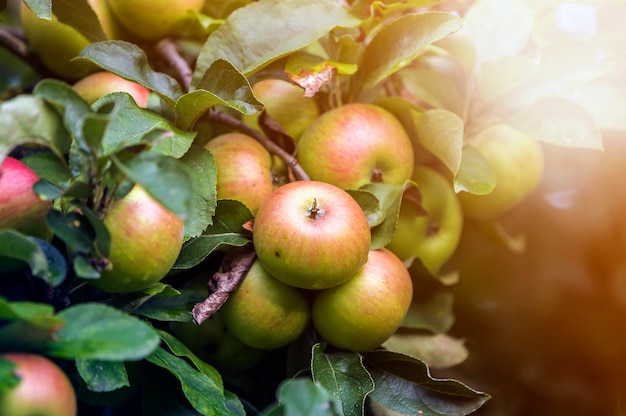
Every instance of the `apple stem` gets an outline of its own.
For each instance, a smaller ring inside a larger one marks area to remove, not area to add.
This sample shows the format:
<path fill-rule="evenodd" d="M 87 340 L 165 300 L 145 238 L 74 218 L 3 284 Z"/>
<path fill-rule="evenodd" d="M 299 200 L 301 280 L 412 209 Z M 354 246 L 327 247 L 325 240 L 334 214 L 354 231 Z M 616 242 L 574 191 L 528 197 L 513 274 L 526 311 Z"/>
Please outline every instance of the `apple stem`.
<path fill-rule="evenodd" d="M 317 199 L 315 198 L 314 197 L 312 206 L 308 209 L 309 213 L 308 217 L 313 220 L 315 220 L 319 218 L 319 217 L 323 215 L 323 209 L 318 206 Z"/>
<path fill-rule="evenodd" d="M 157 50 L 178 73 L 184 91 L 189 91 L 191 84 L 193 73 L 190 66 L 180 53 L 178 47 L 171 38 L 163 38 L 156 46 Z"/>

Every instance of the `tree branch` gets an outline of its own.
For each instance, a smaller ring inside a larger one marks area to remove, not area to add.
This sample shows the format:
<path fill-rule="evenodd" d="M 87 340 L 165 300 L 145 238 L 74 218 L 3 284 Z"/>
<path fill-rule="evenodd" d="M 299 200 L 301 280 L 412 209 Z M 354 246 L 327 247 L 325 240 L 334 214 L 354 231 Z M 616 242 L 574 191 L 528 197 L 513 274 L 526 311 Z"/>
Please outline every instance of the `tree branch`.
<path fill-rule="evenodd" d="M 156 49 L 177 72 L 183 85 L 184 91 L 189 91 L 191 83 L 193 72 L 188 63 L 180 53 L 176 44 L 169 38 L 165 38 L 156 44 Z"/>

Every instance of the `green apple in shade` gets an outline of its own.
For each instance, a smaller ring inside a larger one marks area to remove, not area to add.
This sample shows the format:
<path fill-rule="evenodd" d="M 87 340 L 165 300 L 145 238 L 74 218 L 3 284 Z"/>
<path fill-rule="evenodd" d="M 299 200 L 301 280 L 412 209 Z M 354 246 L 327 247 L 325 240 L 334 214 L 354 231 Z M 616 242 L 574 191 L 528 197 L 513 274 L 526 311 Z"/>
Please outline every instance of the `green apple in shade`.
<path fill-rule="evenodd" d="M 63 370 L 48 358 L 40 355 L 28 353 L 8 353 L 0 355 L 1 359 L 8 360 L 16 365 L 14 373 L 19 379 L 17 386 L 0 392 L 0 415 L 5 416 L 77 416 L 77 401 L 75 392 L 72 385 Z"/>
<path fill-rule="evenodd" d="M 401 325 L 412 301 L 413 287 L 410 274 L 400 259 L 388 250 L 370 250 L 368 261 L 353 278 L 341 285 L 316 292 L 312 304 L 312 317 L 313 325 L 324 340 L 338 348 L 359 352 L 369 351 L 379 346 L 391 336 Z"/>
<path fill-rule="evenodd" d="M 170 36 L 175 36 L 185 30 L 193 11 L 198 12 L 202 9 L 205 0 L 182 0 L 178 1 L 164 0 L 108 0 L 109 5 L 117 19 L 126 30 L 132 34 L 143 39 L 155 41 Z"/>
<path fill-rule="evenodd" d="M 525 133 L 507 124 L 500 123 L 489 126 L 468 140 L 468 144 L 476 148 L 487 162 L 494 174 L 496 179 L 495 187 L 492 192 L 484 195 L 478 195 L 462 192 L 459 195 L 465 216 L 469 218 L 481 220 L 492 220 L 505 213 L 517 205 L 537 187 L 541 181 L 543 175 L 544 163 L 543 149 L 537 141 Z"/>
<path fill-rule="evenodd" d="M 275 189 L 272 171 L 272 157 L 262 144 L 253 138 L 244 134 L 232 132 L 220 135 L 207 142 L 204 147 L 213 155 L 217 169 L 217 198 L 222 199 L 232 199 L 237 200 L 245 204 L 254 215 L 257 211 L 262 202 L 266 200 Z"/>
<path fill-rule="evenodd" d="M 104 220 L 106 226 L 111 236 L 111 245 L 109 259 L 110 263 L 108 268 L 103 270 L 99 279 L 89 280 L 94 286 L 111 293 L 124 293 L 142 290 L 161 280 L 169 271 L 175 262 L 181 250 L 184 238 L 184 223 L 182 219 L 155 200 L 140 185 L 135 185 L 130 192 L 121 199 L 113 203 Z"/>
<path fill-rule="evenodd" d="M 315 180 L 331 183 L 343 189 L 357 189 L 368 183 L 378 183 L 401 184 L 411 178 L 414 164 L 414 155 L 411 141 L 400 122 L 388 111 L 375 105 L 362 103 L 351 103 L 331 110 L 320 115 L 302 134 L 298 142 L 297 158 L 303 169 Z"/>
<path fill-rule="evenodd" d="M 253 242 L 259 261 L 270 274 L 286 284 L 305 289 L 321 289 L 338 285 L 350 279 L 362 266 L 367 260 L 371 239 L 371 234 L 365 214 L 356 201 L 345 191 L 328 183 L 316 181 L 296 181 L 284 185 L 276 189 L 268 199 L 261 206 L 253 224 Z"/>
<path fill-rule="evenodd" d="M 436 170 L 430 167 L 417 165 L 414 169 L 413 179 L 418 185 L 421 196 L 421 201 L 414 201 L 406 197 L 402 202 L 395 233 L 391 241 L 386 247 L 408 265 L 417 257 L 431 273 L 436 274 L 454 253 L 458 245 L 463 227 L 463 212 L 459 201 L 450 181 Z"/>
<path fill-rule="evenodd" d="M 232 293 L 220 310 L 227 326 L 233 334 L 245 344 L 254 348 L 268 350 L 279 348 L 293 341 L 304 332 L 310 321 L 310 303 L 307 295 L 304 291 L 284 283 L 276 279 L 265 270 L 258 260 L 255 260 L 239 287 Z"/>
<path fill-rule="evenodd" d="M 304 90 L 300 87 L 284 80 L 278 79 L 266 79 L 252 84 L 252 89 L 255 96 L 264 106 L 266 113 L 284 129 L 293 139 L 297 140 L 301 135 L 305 128 L 319 116 L 320 112 L 317 102 L 314 98 L 304 96 Z M 243 115 L 242 119 L 246 124 L 259 130 L 261 130 L 258 124 L 259 113 L 251 115 Z"/>
<path fill-rule="evenodd" d="M 73 89 L 87 101 L 91 104 L 100 98 L 108 94 L 116 92 L 125 92 L 131 95 L 139 107 L 147 107 L 148 99 L 150 92 L 147 88 L 135 82 L 127 80 L 113 73 L 101 71 L 96 73 L 91 74 L 79 80 L 73 85 Z"/>

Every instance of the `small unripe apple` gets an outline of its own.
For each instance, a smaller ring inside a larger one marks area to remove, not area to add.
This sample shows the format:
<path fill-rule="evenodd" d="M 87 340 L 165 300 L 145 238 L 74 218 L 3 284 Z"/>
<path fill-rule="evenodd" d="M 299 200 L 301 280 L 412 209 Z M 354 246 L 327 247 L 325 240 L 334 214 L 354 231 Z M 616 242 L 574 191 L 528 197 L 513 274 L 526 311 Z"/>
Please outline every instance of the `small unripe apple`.
<path fill-rule="evenodd" d="M 170 270 L 179 255 L 184 239 L 184 223 L 182 219 L 155 200 L 140 185 L 135 185 L 131 191 L 121 199 L 113 203 L 104 220 L 111 237 L 111 244 L 109 256 L 110 267 L 102 271 L 100 279 L 89 280 L 94 286 L 112 293 L 125 293 L 144 289 L 161 280 Z"/>
<path fill-rule="evenodd" d="M 0 356 L 3 359 L 13 362 L 17 367 L 14 371 L 15 375 L 20 378 L 19 384 L 14 388 L 0 394 L 0 414 L 4 416 L 75 416 L 77 412 L 77 405 L 75 392 L 72 385 L 63 370 L 50 360 L 40 355 L 25 353 L 8 353 Z"/>
<path fill-rule="evenodd" d="M 252 84 L 252 89 L 255 96 L 259 101 L 263 103 L 266 113 L 284 129 L 293 139 L 297 140 L 308 125 L 319 116 L 319 107 L 315 99 L 304 96 L 304 90 L 300 87 L 283 80 L 277 79 L 266 79 Z M 258 122 L 259 114 L 257 113 L 252 115 L 245 115 L 241 118 L 246 124 L 259 130 Z"/>
<path fill-rule="evenodd" d="M 288 285 L 272 277 L 262 266 L 259 261 L 255 260 L 239 287 L 232 293 L 220 310 L 227 326 L 241 341 L 250 347 L 267 350 L 279 348 L 293 341 L 304 332 L 310 320 L 310 305 L 307 295 L 297 288 Z"/>
<path fill-rule="evenodd" d="M 175 36 L 185 29 L 185 26 L 190 16 L 188 12 L 193 11 L 199 12 L 203 6 L 204 0 L 182 0 L 178 1 L 164 0 L 108 0 L 108 3 L 120 23 L 132 34 L 138 37 L 149 40 L 156 40 L 164 38 L 168 36 Z"/>
<path fill-rule="evenodd" d="M 463 212 L 457 196 L 449 180 L 433 168 L 418 165 L 414 169 L 412 179 L 418 184 L 421 197 L 419 204 L 409 199 L 403 200 L 400 210 L 397 226 L 392 240 L 386 247 L 400 258 L 404 263 L 410 263 L 417 257 L 430 272 L 436 274 L 456 250 L 460 239 L 463 227 Z"/>
<path fill-rule="evenodd" d="M 148 98 L 150 94 L 150 90 L 140 84 L 125 79 L 113 73 L 101 71 L 88 75 L 74 83 L 73 89 L 87 101 L 91 104 L 100 98 L 108 94 L 116 92 L 125 92 L 131 95 L 139 107 L 147 107 Z"/>
<path fill-rule="evenodd" d="M 539 185 L 543 175 L 544 163 L 543 150 L 540 144 L 531 137 L 507 124 L 495 124 L 486 128 L 476 135 L 468 140 L 469 145 L 474 146 L 486 160 L 495 175 L 496 181 L 495 187 L 491 193 L 483 195 L 477 195 L 463 192 L 459 194 L 464 213 L 468 218 L 483 220 L 491 220 L 505 213 L 518 204 Z"/>
<path fill-rule="evenodd" d="M 340 284 L 351 278 L 367 260 L 371 239 L 371 234 L 365 214 L 356 201 L 345 191 L 333 185 L 317 181 L 299 181 L 286 184 L 276 189 L 261 206 L 254 221 L 253 232 L 253 242 L 258 259 L 267 271 L 279 280 L 293 286 L 308 289 L 322 289 Z"/>
<path fill-rule="evenodd" d="M 226 133 L 209 140 L 204 147 L 211 152 L 215 160 L 217 171 L 217 198 L 222 199 L 233 199 L 244 203 L 254 215 L 262 202 L 266 200 L 274 190 L 274 184 L 272 172 L 272 157 L 262 144 L 253 138 L 242 133 Z"/>
<path fill-rule="evenodd" d="M 316 292 L 312 305 L 312 318 L 314 326 L 325 341 L 339 348 L 358 352 L 369 351 L 379 346 L 391 336 L 399 328 L 407 313 L 412 301 L 413 287 L 410 274 L 400 259 L 389 250 L 370 250 L 368 261 L 353 278 L 342 285 Z"/>
<path fill-rule="evenodd" d="M 376 182 L 400 184 L 411 178 L 414 162 L 414 155 L 411 141 L 401 123 L 390 112 L 372 104 L 352 103 L 331 110 L 323 114 L 310 124 L 299 139 L 297 158 L 303 169 L 315 180 L 331 183 L 343 189 L 357 189 L 366 184 Z"/>

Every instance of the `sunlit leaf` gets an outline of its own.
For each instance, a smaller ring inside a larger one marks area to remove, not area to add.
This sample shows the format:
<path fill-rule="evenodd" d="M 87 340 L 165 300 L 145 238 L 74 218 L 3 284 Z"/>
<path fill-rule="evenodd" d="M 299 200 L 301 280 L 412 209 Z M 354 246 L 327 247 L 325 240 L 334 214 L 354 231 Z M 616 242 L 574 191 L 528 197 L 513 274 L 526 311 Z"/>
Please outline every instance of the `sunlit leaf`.
<path fill-rule="evenodd" d="M 280 384 L 277 390 L 278 402 L 262 412 L 260 416 L 281 416 L 285 415 L 294 416 L 334 416 L 343 415 L 340 404 L 336 398 L 322 386 L 318 383 L 313 382 L 310 378 L 304 377 L 298 377 L 291 379 L 287 379 Z"/>
<path fill-rule="evenodd" d="M 442 109 L 434 109 L 419 113 L 414 111 L 412 113 L 418 140 L 421 145 L 435 155 L 451 171 L 453 175 L 456 175 L 461 165 L 464 131 L 464 122 L 460 117 L 449 111 Z"/>
<path fill-rule="evenodd" d="M 425 298 L 416 296 L 402 324 L 402 327 L 429 331 L 435 333 L 443 333 L 448 331 L 452 326 L 454 322 L 454 313 L 453 309 L 454 297 L 452 293 L 446 290 L 438 290 L 433 294 Z"/>
<path fill-rule="evenodd" d="M 402 353 L 418 358 L 423 361 L 431 368 L 448 368 L 459 364 L 465 361 L 469 354 L 464 341 L 443 333 L 435 334 L 430 334 L 416 331 L 406 330 L 400 330 L 390 337 L 382 346 L 392 351 Z"/>
<path fill-rule="evenodd" d="M 506 55 L 493 60 L 488 61 L 482 64 L 478 73 L 477 80 L 478 92 L 481 98 L 486 101 L 493 100 L 506 93 L 529 82 L 537 69 L 538 64 L 533 59 L 518 55 Z"/>
<path fill-rule="evenodd" d="M 37 16 L 44 19 L 49 20 L 52 18 L 52 0 L 23 0 L 33 12 Z"/>
<path fill-rule="evenodd" d="M 478 195 L 484 195 L 490 193 L 496 187 L 496 179 L 495 174 L 487 162 L 477 149 L 470 144 L 463 146 L 461 164 L 459 170 L 454 179 L 454 186 L 455 192 L 467 192 Z"/>

